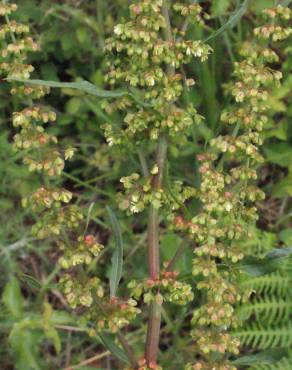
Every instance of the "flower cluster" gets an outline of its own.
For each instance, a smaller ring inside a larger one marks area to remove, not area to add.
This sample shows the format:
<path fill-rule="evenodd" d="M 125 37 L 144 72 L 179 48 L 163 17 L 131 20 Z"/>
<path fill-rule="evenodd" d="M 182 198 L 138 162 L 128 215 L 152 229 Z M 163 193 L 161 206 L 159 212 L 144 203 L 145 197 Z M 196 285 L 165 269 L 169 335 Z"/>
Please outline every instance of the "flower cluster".
<path fill-rule="evenodd" d="M 163 189 L 153 189 L 152 182 L 154 177 L 159 171 L 158 165 L 156 163 L 151 170 L 151 176 L 145 179 L 141 179 L 139 174 L 135 173 L 129 176 L 121 178 L 120 182 L 123 184 L 125 191 L 121 196 L 120 207 L 122 210 L 126 210 L 131 214 L 140 213 L 150 205 L 157 209 L 161 208 L 162 206 L 166 206 L 171 210 L 175 210 L 179 208 L 181 204 L 185 203 L 186 200 L 194 196 L 196 192 L 194 188 L 188 186 L 184 186 L 182 181 L 176 181 L 172 183 L 171 194 Z"/>
<path fill-rule="evenodd" d="M 191 19 L 192 20 L 198 23 L 203 23 L 202 8 L 199 4 L 189 4 L 179 3 L 175 3 L 173 6 L 174 11 L 179 12 L 181 15 L 190 17 Z"/>
<path fill-rule="evenodd" d="M 283 5 L 278 5 L 277 7 L 265 9 L 263 12 L 267 19 L 271 20 L 270 24 L 259 27 L 255 29 L 255 36 L 261 39 L 270 40 L 270 39 L 275 42 L 284 40 L 289 37 L 292 33 L 292 27 L 287 26 L 287 24 L 277 24 L 277 22 L 281 21 L 285 23 L 291 20 L 292 16 L 292 11 L 287 7 L 281 6 Z"/>
<path fill-rule="evenodd" d="M 74 245 L 74 248 L 68 248 L 65 243 L 61 243 L 60 247 L 64 252 L 63 256 L 60 258 L 59 263 L 63 269 L 68 269 L 75 266 L 84 264 L 88 265 L 92 262 L 93 258 L 98 257 L 104 246 L 97 242 L 93 235 L 87 235 L 84 237 L 79 237 L 77 245 Z"/>
<path fill-rule="evenodd" d="M 240 54 L 246 59 L 234 65 L 234 83 L 226 85 L 228 93 L 234 98 L 236 105 L 223 113 L 221 119 L 224 124 L 235 127 L 231 135 L 221 135 L 211 141 L 210 153 L 197 156 L 200 163 L 201 184 L 198 197 L 202 203 L 202 211 L 190 221 L 186 221 L 179 215 L 173 220 L 177 228 L 188 232 L 197 245 L 194 250 L 193 273 L 199 280 L 197 287 L 205 295 L 206 303 L 194 311 L 192 322 L 194 328 L 192 335 L 202 359 L 194 364 L 188 364 L 185 370 L 198 369 L 206 370 L 213 369 L 236 369 L 228 360 L 229 354 L 238 355 L 240 342 L 230 334 L 230 328 L 236 327 L 239 323 L 235 313 L 235 305 L 248 298 L 249 292 L 241 291 L 237 283 L 239 269 L 233 267 L 245 257 L 241 246 L 245 239 L 252 237 L 251 228 L 258 218 L 255 202 L 264 199 L 264 193 L 254 185 L 257 178 L 256 167 L 263 159 L 258 150 L 263 142 L 261 132 L 268 119 L 268 100 L 273 89 L 280 85 L 282 74 L 268 65 L 278 60 L 278 56 L 268 44 L 264 45 L 261 39 L 281 40 L 287 37 L 291 32 L 290 28 L 276 24 L 276 20 L 288 20 L 291 16 L 291 11 L 280 6 L 279 7 L 265 10 L 264 15 L 271 19 L 272 25 L 256 28 L 254 32 L 255 38 L 253 42 L 244 44 Z"/>
<path fill-rule="evenodd" d="M 52 109 L 34 101 L 45 96 L 49 91 L 48 87 L 36 86 L 26 83 L 13 86 L 11 90 L 12 95 L 19 97 L 26 105 L 21 111 L 13 113 L 13 125 L 18 132 L 14 137 L 14 151 L 23 151 L 23 162 L 28 166 L 29 170 L 43 173 L 46 180 L 42 186 L 29 196 L 23 199 L 23 206 L 28 207 L 37 214 L 37 221 L 32 227 L 32 234 L 39 239 L 53 237 L 60 250 L 59 266 L 67 271 L 60 280 L 60 286 L 63 291 L 67 301 L 72 309 L 81 308 L 87 312 L 89 320 L 94 320 L 100 330 L 107 329 L 114 331 L 128 324 L 140 312 L 135 306 L 135 302 L 131 300 L 122 303 L 117 301 L 108 303 L 108 308 L 111 307 L 111 311 L 105 315 L 100 310 L 96 308 L 95 301 L 105 300 L 105 293 L 100 279 L 84 273 L 87 265 L 100 256 L 103 247 L 92 234 L 82 235 L 86 227 L 82 211 L 77 204 L 70 204 L 73 195 L 70 191 L 54 186 L 54 178 L 60 176 L 65 166 L 65 161 L 71 158 L 74 154 L 74 148 L 68 147 L 59 149 L 57 138 L 46 130 L 48 126 L 56 121 L 56 113 Z M 6 21 L 0 28 L 0 38 L 6 46 L 2 48 L 0 70 L 3 75 L 14 84 L 14 80 L 28 80 L 34 69 L 27 61 L 28 53 L 38 50 L 39 46 L 28 35 L 29 27 L 8 18 L 17 8 L 16 4 L 0 4 L 0 15 L 5 16 Z"/>
<path fill-rule="evenodd" d="M 128 97 L 124 97 L 112 104 L 106 103 L 105 108 L 108 112 L 121 111 L 127 108 L 128 113 L 124 116 L 123 127 L 116 127 L 109 123 L 104 125 L 105 134 L 109 145 L 127 143 L 127 140 L 142 141 L 148 138 L 155 142 L 161 133 L 165 132 L 174 137 L 180 134 L 180 140 L 194 123 L 199 122 L 201 118 L 193 107 L 182 109 L 173 104 L 169 111 L 165 109 L 182 95 L 185 81 L 188 87 L 194 84 L 193 80 L 184 81 L 182 74 L 177 72 L 170 75 L 165 69 L 166 64 L 179 71 L 183 65 L 190 62 L 195 57 L 205 62 L 212 48 L 198 40 L 196 41 L 180 39 L 166 40 L 162 36 L 167 26 L 164 18 L 161 13 L 162 0 L 144 0 L 130 6 L 132 19 L 128 22 L 116 26 L 114 30 L 114 37 L 107 40 L 106 49 L 112 57 L 108 62 L 109 70 L 106 79 L 110 85 L 127 84 L 133 93 Z M 184 16 L 189 16 L 201 22 L 201 7 L 197 5 L 184 6 L 176 3 L 173 8 Z"/>
<path fill-rule="evenodd" d="M 65 273 L 60 280 L 61 285 L 67 301 L 71 308 L 75 309 L 76 307 L 81 306 L 88 308 L 91 306 L 94 301 L 94 298 L 101 299 L 104 295 L 104 290 L 101 284 L 101 280 L 96 277 L 85 280 L 87 281 L 81 282 L 79 278 L 73 280 L 71 275 Z"/>
<path fill-rule="evenodd" d="M 95 310 L 97 309 L 93 309 L 87 313 L 87 316 L 97 322 L 96 330 L 99 331 L 108 330 L 113 333 L 115 333 L 120 329 L 130 324 L 136 317 L 141 311 L 137 307 L 137 302 L 133 299 L 127 299 L 125 300 L 114 297 L 104 302 L 101 304 L 99 312 Z"/>
<path fill-rule="evenodd" d="M 43 239 L 47 238 L 51 236 L 61 236 L 62 231 L 77 231 L 80 227 L 80 223 L 84 218 L 78 206 L 73 204 L 57 209 L 51 209 L 47 210 L 41 214 L 38 220 L 32 227 L 32 234 L 38 238 Z"/>
<path fill-rule="evenodd" d="M 153 301 L 157 301 L 158 303 L 162 304 L 163 301 L 173 303 L 179 305 L 185 305 L 189 302 L 193 300 L 193 294 L 191 286 L 188 284 L 178 280 L 178 272 L 174 271 L 163 271 L 159 279 L 155 280 L 148 279 L 142 282 L 131 281 L 128 286 L 131 290 L 132 294 L 135 299 L 139 299 L 143 295 L 144 302 L 148 304 Z"/>
<path fill-rule="evenodd" d="M 195 84 L 195 80 L 185 78 L 182 67 L 194 58 L 204 62 L 208 57 L 212 49 L 200 40 L 187 40 L 184 27 L 179 27 L 180 21 L 183 25 L 186 19 L 202 25 L 204 16 L 200 5 L 179 3 L 172 4 L 171 9 L 175 15 L 174 23 L 178 25 L 173 31 L 168 19 L 166 2 L 160 0 L 142 0 L 130 6 L 131 19 L 115 27 L 113 37 L 107 40 L 106 47 L 109 56 L 108 65 L 109 70 L 105 81 L 111 86 L 127 88 L 128 94 L 113 102 L 104 102 L 104 108 L 109 115 L 119 113 L 122 120 L 121 124 L 106 123 L 103 127 L 108 145 L 135 145 L 157 143 L 162 152 L 162 137 L 180 146 L 184 145 L 191 128 L 203 119 L 191 104 L 184 106 L 181 100 L 183 92 Z M 151 167 L 145 171 L 143 179 L 137 172 L 121 179 L 124 189 L 119 202 L 121 208 L 131 214 L 138 213 L 150 208 L 155 212 L 159 209 L 168 213 L 168 217 L 191 197 L 195 196 L 195 189 L 184 185 L 181 181 L 175 181 L 170 184 L 163 180 L 164 170 L 164 162 L 157 157 Z M 171 302 L 180 305 L 185 305 L 193 299 L 193 293 L 190 285 L 180 280 L 177 273 L 165 270 L 156 277 L 141 282 L 131 281 L 128 286 L 136 300 L 142 298 L 152 306 L 166 302 Z M 160 368 L 153 359 L 148 358 L 146 353 L 146 360 L 141 364 L 140 369 L 156 369 Z"/>
<path fill-rule="evenodd" d="M 69 203 L 72 198 L 72 193 L 64 189 L 50 189 L 42 187 L 34 192 L 30 197 L 24 198 L 22 202 L 25 208 L 29 203 L 33 210 L 42 210 L 46 208 L 51 208 L 53 207 L 60 208 L 62 203 Z"/>

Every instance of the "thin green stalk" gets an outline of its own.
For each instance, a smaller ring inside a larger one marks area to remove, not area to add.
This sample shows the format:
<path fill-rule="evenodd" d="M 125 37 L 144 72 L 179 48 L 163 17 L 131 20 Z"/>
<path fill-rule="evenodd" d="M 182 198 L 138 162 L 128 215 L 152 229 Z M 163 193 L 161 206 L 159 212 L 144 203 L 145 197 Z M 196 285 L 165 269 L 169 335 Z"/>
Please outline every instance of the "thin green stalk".
<path fill-rule="evenodd" d="M 151 206 L 149 215 L 148 236 L 148 250 L 149 272 L 150 278 L 154 280 L 158 278 L 160 270 L 159 251 L 159 213 L 157 209 L 153 206 Z M 154 177 L 153 182 L 153 188 L 157 189 L 161 188 L 163 178 L 163 174 L 166 161 L 167 149 L 167 140 L 165 136 L 163 136 L 159 139 L 156 157 L 156 162 L 158 166 L 159 170 L 158 174 Z"/>
<path fill-rule="evenodd" d="M 149 213 L 148 230 L 148 254 L 149 274 L 151 279 L 155 280 L 159 278 L 160 272 L 160 262 L 159 239 L 159 211 L 151 205 Z M 147 364 L 148 366 L 156 364 L 158 355 L 161 323 L 161 302 L 153 301 L 150 306 L 148 325 L 146 347 L 145 355 Z M 167 139 L 164 135 L 159 138 L 156 156 L 156 163 L 158 166 L 159 171 L 153 180 L 153 188 L 156 189 L 162 188 L 164 169 L 167 158 L 167 146 L 168 144 Z M 162 14 L 165 20 L 166 26 L 164 33 L 165 41 L 174 42 L 171 27 L 169 12 L 168 1 L 164 0 L 162 8 Z M 175 69 L 171 66 L 167 66 L 167 72 L 170 76 L 175 73 Z"/>
<path fill-rule="evenodd" d="M 96 0 L 97 16 L 98 27 L 99 29 L 98 35 L 99 45 L 101 49 L 103 49 L 105 44 L 105 39 L 104 24 L 103 5 L 101 0 Z"/>
<path fill-rule="evenodd" d="M 149 175 L 149 170 L 148 166 L 147 161 L 142 150 L 143 149 L 138 149 L 138 154 L 142 170 L 144 177 L 148 177 Z"/>

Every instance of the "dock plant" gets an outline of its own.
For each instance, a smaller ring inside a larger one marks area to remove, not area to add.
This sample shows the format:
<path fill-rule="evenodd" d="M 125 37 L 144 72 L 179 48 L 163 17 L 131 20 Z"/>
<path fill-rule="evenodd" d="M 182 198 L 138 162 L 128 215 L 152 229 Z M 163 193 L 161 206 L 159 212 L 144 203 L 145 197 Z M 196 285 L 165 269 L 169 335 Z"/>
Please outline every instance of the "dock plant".
<path fill-rule="evenodd" d="M 76 149 L 63 144 L 51 131 L 50 126 L 59 124 L 56 111 L 45 103 L 50 90 L 46 83 L 33 84 L 29 81 L 35 68 L 27 62 L 28 54 L 38 51 L 40 47 L 30 36 L 29 26 L 13 21 L 13 13 L 18 7 L 14 4 L 1 2 L 0 14 L 4 21 L 0 31 L 2 49 L 0 67 L 3 77 L 11 82 L 11 94 L 22 102 L 24 108 L 13 113 L 12 120 L 15 132 L 13 146 L 15 151 L 22 153 L 22 159 L 29 171 L 39 173 L 42 185 L 22 201 L 23 205 L 39 215 L 32 228 L 32 235 L 40 240 L 50 238 L 59 255 L 58 263 L 61 271 L 58 285 L 69 307 L 81 320 L 90 336 L 97 336 L 103 333 L 113 333 L 127 355 L 128 363 L 124 369 L 151 370 L 168 369 L 159 348 L 163 323 L 162 312 L 171 304 L 192 313 L 183 319 L 192 352 L 179 369 L 192 370 L 233 370 L 237 368 L 234 361 L 241 353 L 240 341 L 232 332 L 243 324 L 235 311 L 237 306 L 247 304 L 252 291 L 240 283 L 244 279 L 245 241 L 253 238 L 254 227 L 258 220 L 257 203 L 264 200 L 265 194 L 257 185 L 257 171 L 264 161 L 261 150 L 265 127 L 271 116 L 270 101 L 274 89 L 280 86 L 283 74 L 277 68 L 279 57 L 273 45 L 286 39 L 292 34 L 290 24 L 292 13 L 290 9 L 280 5 L 263 10 L 261 25 L 255 28 L 252 35 L 240 47 L 238 60 L 234 63 L 232 77 L 225 85 L 225 91 L 232 103 L 222 111 L 218 129 L 219 134 L 208 142 L 192 160 L 199 166 L 199 178 L 197 184 L 188 184 L 183 181 L 168 179 L 169 148 L 180 150 L 188 143 L 193 127 L 199 127 L 205 119 L 190 100 L 185 99 L 185 93 L 197 83 L 197 76 L 188 72 L 189 63 L 205 64 L 213 51 L 207 41 L 188 37 L 188 28 L 193 25 L 206 29 L 209 17 L 204 7 L 197 2 L 157 0 L 142 0 L 131 3 L 128 18 L 115 25 L 112 36 L 105 41 L 106 74 L 105 81 L 110 91 L 120 91 L 116 98 L 104 99 L 102 104 L 106 117 L 118 117 L 120 121 L 110 120 L 101 126 L 108 146 L 118 148 L 122 153 L 135 152 L 140 164 L 133 173 L 126 173 L 118 180 L 121 191 L 116 193 L 117 205 L 129 220 L 141 214 L 147 214 L 147 257 L 148 275 L 141 279 L 122 277 L 127 280 L 126 297 L 121 297 L 117 290 L 108 287 L 105 277 L 93 273 L 89 267 L 93 260 L 98 260 L 106 248 L 88 229 L 88 222 L 78 201 L 78 195 L 58 185 L 67 161 L 73 157 Z M 130 331 L 138 316 L 146 326 L 144 352 L 136 353 L 126 339 L 123 330 Z M 168 230 L 182 237 L 184 245 L 178 246 L 173 261 L 162 260 L 160 239 Z M 175 268 L 176 261 L 186 249 L 192 249 L 192 277 L 184 278 Z M 193 202 L 198 205 L 196 212 L 187 207 Z M 116 279 L 118 285 L 121 276 Z"/>

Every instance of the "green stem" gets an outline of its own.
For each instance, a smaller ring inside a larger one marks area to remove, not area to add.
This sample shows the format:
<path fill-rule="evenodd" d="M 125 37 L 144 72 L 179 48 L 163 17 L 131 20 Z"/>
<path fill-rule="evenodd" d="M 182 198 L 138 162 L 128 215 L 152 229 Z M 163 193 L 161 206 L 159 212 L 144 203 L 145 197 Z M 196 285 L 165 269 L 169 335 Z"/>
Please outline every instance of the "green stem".
<path fill-rule="evenodd" d="M 97 19 L 99 32 L 98 33 L 98 39 L 100 48 L 103 49 L 105 44 L 105 39 L 104 24 L 103 5 L 101 0 L 96 0 L 97 8 Z"/>
<path fill-rule="evenodd" d="M 143 152 L 142 149 L 138 149 L 138 154 L 142 170 L 144 177 L 148 177 L 149 175 L 149 170 L 147 162 Z"/>
<path fill-rule="evenodd" d="M 160 262 L 159 239 L 159 211 L 151 205 L 149 214 L 148 233 L 148 253 L 149 275 L 151 279 L 155 280 L 159 278 L 160 272 Z M 150 304 L 147 336 L 146 347 L 146 351 L 145 355 L 148 366 L 152 364 L 156 364 L 158 355 L 161 320 L 161 304 L 155 301 Z M 163 135 L 159 140 L 157 151 L 156 160 L 159 169 L 159 173 L 154 177 L 153 184 L 153 189 L 159 189 L 162 184 L 164 168 L 167 154 L 167 140 Z"/>
<path fill-rule="evenodd" d="M 160 272 L 160 262 L 159 239 L 159 212 L 155 207 L 151 206 L 149 211 L 148 234 L 148 254 L 149 274 L 151 279 L 155 280 L 159 278 Z M 150 305 L 148 325 L 146 347 L 146 352 L 145 354 L 147 366 L 155 365 L 157 362 L 159 347 L 161 320 L 161 303 L 154 301 Z M 153 189 L 160 189 L 162 185 L 165 164 L 167 159 L 167 139 L 163 134 L 159 139 L 157 148 L 156 159 L 156 163 L 158 166 L 159 171 L 153 180 Z M 164 30 L 164 36 L 165 40 L 171 43 L 174 41 L 171 28 L 169 13 L 168 1 L 164 0 L 162 8 L 162 14 L 165 20 L 166 26 Z M 175 73 L 175 69 L 171 66 L 167 66 L 167 74 L 172 77 Z"/>
<path fill-rule="evenodd" d="M 149 272 L 150 278 L 154 280 L 159 278 L 160 267 L 159 250 L 159 214 L 158 209 L 151 205 L 149 214 L 148 235 L 148 252 Z M 158 166 L 159 170 L 158 174 L 154 177 L 153 182 L 153 189 L 156 190 L 161 188 L 163 178 L 163 174 L 166 161 L 167 151 L 167 140 L 165 136 L 163 136 L 159 139 L 156 157 L 156 163 Z"/>

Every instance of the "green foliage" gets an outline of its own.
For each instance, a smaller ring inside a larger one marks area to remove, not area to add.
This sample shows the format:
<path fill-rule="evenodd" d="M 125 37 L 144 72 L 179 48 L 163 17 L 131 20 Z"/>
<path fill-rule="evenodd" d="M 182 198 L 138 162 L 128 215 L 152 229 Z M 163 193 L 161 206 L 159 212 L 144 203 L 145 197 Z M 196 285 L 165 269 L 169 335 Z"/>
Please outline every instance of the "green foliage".
<path fill-rule="evenodd" d="M 238 314 L 245 323 L 244 328 L 235 333 L 243 344 L 255 350 L 276 349 L 278 357 L 270 353 L 270 359 L 274 359 L 274 364 L 265 363 L 266 359 L 263 354 L 263 358 L 258 358 L 257 363 L 250 368 L 253 369 L 268 369 L 275 365 L 275 369 L 285 369 L 292 362 L 287 357 L 287 353 L 280 354 L 279 348 L 285 348 L 289 352 L 292 346 L 291 329 L 291 306 L 292 302 L 291 283 L 292 278 L 290 265 L 291 261 L 291 256 L 280 264 L 275 272 L 250 279 L 243 282 L 244 287 L 253 289 L 253 293 L 249 303 L 241 306 L 238 310 Z"/>
<path fill-rule="evenodd" d="M 38 101 L 38 107 L 52 107 L 58 118 L 52 126 L 44 125 L 47 134 L 58 138 L 61 150 L 68 148 L 67 154 L 74 151 L 75 155 L 67 164 L 62 176 L 49 179 L 41 173 L 31 174 L 20 162 L 27 153 L 13 151 L 11 144 L 18 128 L 11 126 L 11 113 L 29 107 L 30 99 L 9 95 L 10 85 L 4 80 L 0 87 L 0 209 L 0 270 L 1 301 L 0 308 L 0 369 L 65 369 L 97 356 L 97 360 L 79 368 L 83 369 L 104 368 L 120 369 L 129 365 L 129 355 L 118 339 L 121 333 L 140 360 L 144 355 L 146 309 L 141 300 L 137 303 L 143 312 L 122 333 L 116 332 L 117 326 L 107 326 L 113 319 L 124 320 L 119 305 L 127 304 L 128 284 L 134 279 L 140 288 L 160 301 L 164 294 L 159 362 L 166 370 L 184 369 L 185 363 L 198 363 L 198 344 L 190 338 L 190 316 L 206 303 L 207 295 L 197 287 L 208 279 L 201 275 L 191 276 L 193 252 L 191 237 L 177 227 L 181 219 L 191 222 L 193 217 L 202 213 L 202 202 L 198 193 L 202 179 L 199 169 L 202 164 L 194 157 L 210 149 L 210 142 L 219 136 L 232 133 L 229 127 L 220 128 L 219 118 L 223 110 L 232 110 L 235 106 L 233 99 L 225 91 L 229 89 L 234 63 L 246 58 L 239 54 L 240 45 L 252 38 L 252 29 L 263 24 L 260 20 L 262 10 L 275 4 L 273 0 L 251 1 L 219 0 L 198 2 L 211 16 L 204 18 L 205 26 L 192 19 L 184 37 L 192 41 L 208 39 L 213 51 L 204 65 L 197 60 L 190 60 L 176 71 L 182 74 L 182 95 L 177 105 L 185 115 L 185 126 L 178 131 L 167 129 L 171 134 L 161 196 L 149 190 L 157 172 L 155 154 L 157 126 L 134 112 L 124 121 L 127 108 L 113 112 L 108 107 L 121 98 L 131 99 L 136 110 L 151 112 L 156 99 L 145 99 L 144 88 L 128 86 L 128 82 L 120 81 L 115 90 L 108 82 L 104 47 L 115 26 L 128 19 L 127 0 L 78 1 L 22 0 L 13 19 L 30 26 L 32 38 L 41 44 L 41 49 L 28 56 L 28 63 L 35 66 L 31 84 L 34 89 L 44 85 L 53 87 L 50 95 Z M 282 85 L 274 88 L 268 100 L 269 118 L 263 130 L 263 161 L 258 168 L 258 185 L 266 194 L 266 200 L 258 200 L 259 218 L 257 225 L 250 225 L 250 235 L 240 242 L 240 248 L 247 256 L 240 264 L 231 265 L 232 274 L 242 267 L 251 274 L 239 281 L 244 292 L 253 291 L 249 300 L 238 306 L 238 316 L 246 321 L 243 327 L 236 329 L 235 334 L 241 339 L 244 356 L 234 355 L 231 365 L 240 369 L 291 369 L 291 279 L 292 263 L 288 250 L 291 245 L 291 198 L 292 191 L 291 160 L 292 141 L 291 120 L 291 85 L 292 57 L 289 39 L 272 47 L 281 57 L 273 66 L 283 73 Z M 72 192 L 72 200 L 79 209 L 80 221 L 74 230 L 63 224 L 59 230 L 62 240 L 72 247 L 65 256 L 64 265 L 79 264 L 67 270 L 73 277 L 73 289 L 77 300 L 83 297 L 87 277 L 98 279 L 99 294 L 118 296 L 118 301 L 106 301 L 106 311 L 113 312 L 111 317 L 100 308 L 85 318 L 85 306 L 70 311 L 59 283 L 64 275 L 58 263 L 64 253 L 57 248 L 60 237 L 49 232 L 49 239 L 38 241 L 30 235 L 31 226 L 36 223 L 42 228 L 52 225 L 56 214 L 41 224 L 39 209 L 21 207 L 21 198 L 31 201 L 31 194 L 43 184 Z M 120 178 L 139 172 L 140 177 L 126 195 L 135 197 L 135 190 L 144 187 L 144 199 L 137 206 L 147 209 L 154 201 L 158 206 L 161 220 L 160 231 L 161 259 L 165 264 L 162 278 L 149 289 L 145 277 L 148 273 L 146 251 L 148 218 L 145 212 L 129 216 L 117 211 L 109 217 L 107 209 L 122 208 Z M 106 146 L 102 127 L 106 124 L 116 134 L 131 126 L 127 133 L 136 137 L 113 148 Z M 239 159 L 224 153 L 223 166 L 225 174 Z M 181 14 L 171 10 L 171 24 L 180 29 Z M 171 302 L 184 301 L 194 296 L 193 302 L 182 307 L 174 306 Z M 180 281 L 165 268 L 168 262 L 180 274 Z M 283 255 L 274 258 L 265 255 L 275 248 Z M 135 64 L 131 56 L 124 69 L 128 73 Z M 188 78 L 196 78 L 195 86 L 187 86 Z M 181 218 L 168 218 L 169 213 L 176 211 Z M 173 127 L 180 123 L 170 114 Z M 195 338 L 206 338 L 206 334 L 196 333 Z M 219 263 L 220 272 L 230 269 Z M 90 243 L 92 236 L 98 240 L 98 245 Z M 13 88 L 21 86 L 21 82 L 13 81 Z M 131 317 L 131 306 L 123 307 Z M 96 331 L 97 320 L 104 330 Z M 288 6 L 292 3 L 285 0 L 278 3 Z M 210 361 L 218 361 L 217 357 L 207 356 Z M 195 111 L 185 109 L 192 103 Z M 1 50 L 6 47 L 5 41 L 1 40 Z M 142 178 L 149 171 L 149 181 Z M 138 130 L 146 125 L 149 131 Z M 112 61 L 118 59 L 115 51 Z M 235 223 L 231 218 L 229 229 Z"/>

